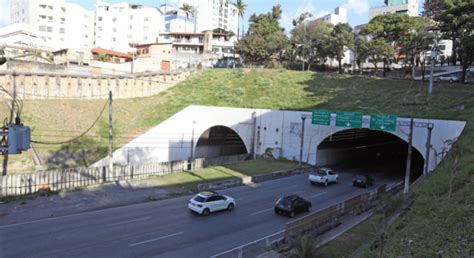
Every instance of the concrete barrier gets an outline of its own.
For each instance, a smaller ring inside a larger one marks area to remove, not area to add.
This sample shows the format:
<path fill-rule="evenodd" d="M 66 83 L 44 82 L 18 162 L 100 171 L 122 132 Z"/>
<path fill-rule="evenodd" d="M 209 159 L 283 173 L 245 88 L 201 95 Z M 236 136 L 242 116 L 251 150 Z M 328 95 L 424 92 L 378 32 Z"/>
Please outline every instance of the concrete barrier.
<path fill-rule="evenodd" d="M 198 191 L 213 190 L 218 190 L 238 186 L 254 183 L 257 183 L 267 181 L 284 177 L 292 176 L 307 173 L 313 170 L 313 167 L 305 167 L 301 168 L 297 168 L 285 170 L 277 171 L 271 173 L 253 176 L 245 176 L 241 178 L 237 178 L 208 183 L 198 184 Z"/>

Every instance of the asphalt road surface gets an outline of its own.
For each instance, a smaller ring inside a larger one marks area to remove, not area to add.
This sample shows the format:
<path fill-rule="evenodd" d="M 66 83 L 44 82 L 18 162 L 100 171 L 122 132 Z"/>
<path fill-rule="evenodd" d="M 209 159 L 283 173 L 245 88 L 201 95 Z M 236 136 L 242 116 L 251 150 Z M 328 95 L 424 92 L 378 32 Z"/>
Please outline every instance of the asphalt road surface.
<path fill-rule="evenodd" d="M 339 183 L 327 186 L 312 186 L 307 180 L 307 175 L 294 176 L 266 182 L 251 186 L 244 186 L 219 191 L 236 199 L 236 208 L 232 211 L 214 213 L 206 217 L 197 215 L 188 210 L 187 203 L 192 196 L 188 196 L 78 214 L 0 226 L 0 257 L 27 257 L 193 257 L 208 257 L 261 238 L 283 230 L 286 223 L 293 219 L 274 214 L 273 207 L 278 197 L 287 194 L 297 194 L 313 203 L 313 211 L 327 207 L 364 192 L 372 190 L 382 183 L 393 183 L 397 180 L 376 178 L 375 185 L 367 189 L 356 188 L 351 185 L 353 175 L 349 173 L 340 173 Z M 302 213 L 293 218 L 296 219 L 308 213 Z"/>

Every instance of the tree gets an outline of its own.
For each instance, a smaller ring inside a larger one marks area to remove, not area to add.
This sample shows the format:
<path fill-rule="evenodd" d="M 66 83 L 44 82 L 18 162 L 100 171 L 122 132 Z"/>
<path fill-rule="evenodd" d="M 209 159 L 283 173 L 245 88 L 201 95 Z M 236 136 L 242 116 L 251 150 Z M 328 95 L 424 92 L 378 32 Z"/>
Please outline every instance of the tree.
<path fill-rule="evenodd" d="M 453 65 L 456 65 L 457 55 L 459 55 L 462 62 L 463 68 L 461 79 L 462 82 L 465 82 L 467 69 L 473 61 L 474 49 L 473 42 L 474 36 L 473 32 L 474 24 L 474 1 L 470 0 L 441 0 L 441 8 L 434 16 L 434 20 L 438 22 L 439 28 L 446 38 L 451 39 L 453 43 L 452 54 L 452 61 Z"/>
<path fill-rule="evenodd" d="M 235 10 L 235 11 L 238 15 L 238 26 L 237 35 L 237 39 L 239 39 L 240 35 L 240 21 L 243 17 L 244 14 L 247 7 L 247 4 L 244 3 L 243 0 L 238 0 L 233 4 L 236 9 Z"/>
<path fill-rule="evenodd" d="M 332 52 L 330 53 L 331 57 L 336 59 L 338 61 L 339 73 L 342 73 L 342 60 L 345 55 L 345 50 L 354 48 L 354 36 L 352 32 L 352 29 L 349 24 L 345 23 L 340 23 L 335 26 L 331 32 L 330 37 L 331 35 L 330 42 L 332 47 L 328 49 Z"/>
<path fill-rule="evenodd" d="M 394 13 L 396 14 L 386 14 L 377 16 L 371 20 L 368 24 L 363 27 L 362 33 L 371 37 L 375 39 L 378 39 L 377 44 L 381 43 L 380 40 L 384 40 L 386 44 L 391 45 L 394 50 L 402 47 L 402 39 L 408 35 L 411 31 L 415 30 L 423 25 L 425 21 L 423 18 L 417 17 L 411 17 L 407 15 Z M 384 67 L 383 74 L 385 77 L 385 69 L 386 65 L 390 60 L 393 56 L 387 56 L 383 58 L 383 63 Z M 399 50 L 397 57 L 397 62 L 401 54 Z"/>
<path fill-rule="evenodd" d="M 318 19 L 317 20 L 313 20 L 306 23 L 295 21 L 296 26 L 291 32 L 291 42 L 295 45 L 301 45 L 300 55 L 306 59 L 308 63 L 308 69 L 309 71 L 312 64 L 318 61 L 322 63 L 330 56 L 331 50 L 330 36 L 333 25 L 322 20 Z"/>
<path fill-rule="evenodd" d="M 181 7 L 180 6 L 180 10 L 184 12 L 186 17 L 185 27 L 185 31 L 187 31 L 187 23 L 190 15 L 194 13 L 194 8 L 190 5 L 186 3 L 183 3 Z"/>
<path fill-rule="evenodd" d="M 240 39 L 236 46 L 236 51 L 247 61 L 255 63 L 263 63 L 270 60 L 272 57 L 279 58 L 278 56 L 286 47 L 288 43 L 287 37 L 284 33 L 284 29 L 279 26 L 279 20 L 281 17 L 281 9 L 279 5 L 272 7 L 272 11 L 267 13 L 258 15 L 252 14 L 249 19 L 249 28 L 246 36 Z"/>
<path fill-rule="evenodd" d="M 302 28 L 302 36 L 300 32 L 300 34 L 298 39 L 293 39 L 292 42 L 294 46 L 298 47 L 299 51 L 299 53 L 302 63 L 302 70 L 304 70 L 305 62 L 305 54 L 306 50 L 309 50 L 309 44 L 307 44 L 306 30 L 306 26 L 305 22 L 308 18 L 312 17 L 312 14 L 308 12 L 303 12 L 298 18 L 293 20 L 293 26 L 298 27 L 296 26 L 300 27 L 300 31 Z M 294 29 L 292 32 L 293 33 Z"/>
<path fill-rule="evenodd" d="M 385 60 L 390 57 L 393 56 L 394 50 L 389 44 L 382 39 L 380 38 L 373 38 L 365 43 L 363 47 L 362 46 L 361 58 L 366 59 L 364 58 L 369 58 L 372 63 L 374 66 L 375 70 L 375 74 L 377 74 L 378 68 L 377 64 L 380 60 L 381 59 Z"/>

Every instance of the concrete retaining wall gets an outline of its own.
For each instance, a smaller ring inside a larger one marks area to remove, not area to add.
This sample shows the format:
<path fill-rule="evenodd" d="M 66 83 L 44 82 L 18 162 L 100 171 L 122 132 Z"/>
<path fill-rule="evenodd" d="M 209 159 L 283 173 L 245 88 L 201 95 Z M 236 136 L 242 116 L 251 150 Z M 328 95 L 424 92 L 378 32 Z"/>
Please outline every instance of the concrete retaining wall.
<path fill-rule="evenodd" d="M 13 94 L 15 88 L 18 96 L 23 99 L 107 99 L 109 91 L 113 91 L 113 98 L 117 99 L 141 97 L 145 97 L 155 95 L 169 88 L 186 79 L 193 71 L 184 71 L 173 73 L 149 73 L 137 74 L 133 76 L 101 76 L 85 75 L 62 73 L 31 73 L 24 72 L 18 73 L 6 72 L 0 73 L 0 85 Z"/>

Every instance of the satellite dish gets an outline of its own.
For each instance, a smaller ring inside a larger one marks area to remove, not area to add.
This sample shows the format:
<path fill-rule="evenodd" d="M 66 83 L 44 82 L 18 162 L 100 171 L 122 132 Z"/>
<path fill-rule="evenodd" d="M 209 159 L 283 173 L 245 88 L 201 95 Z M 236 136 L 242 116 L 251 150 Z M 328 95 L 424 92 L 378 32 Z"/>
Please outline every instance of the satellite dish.
<path fill-rule="evenodd" d="M 2 56 L 1 58 L 0 56 L 0 65 L 2 65 L 8 60 L 6 58 Z"/>

